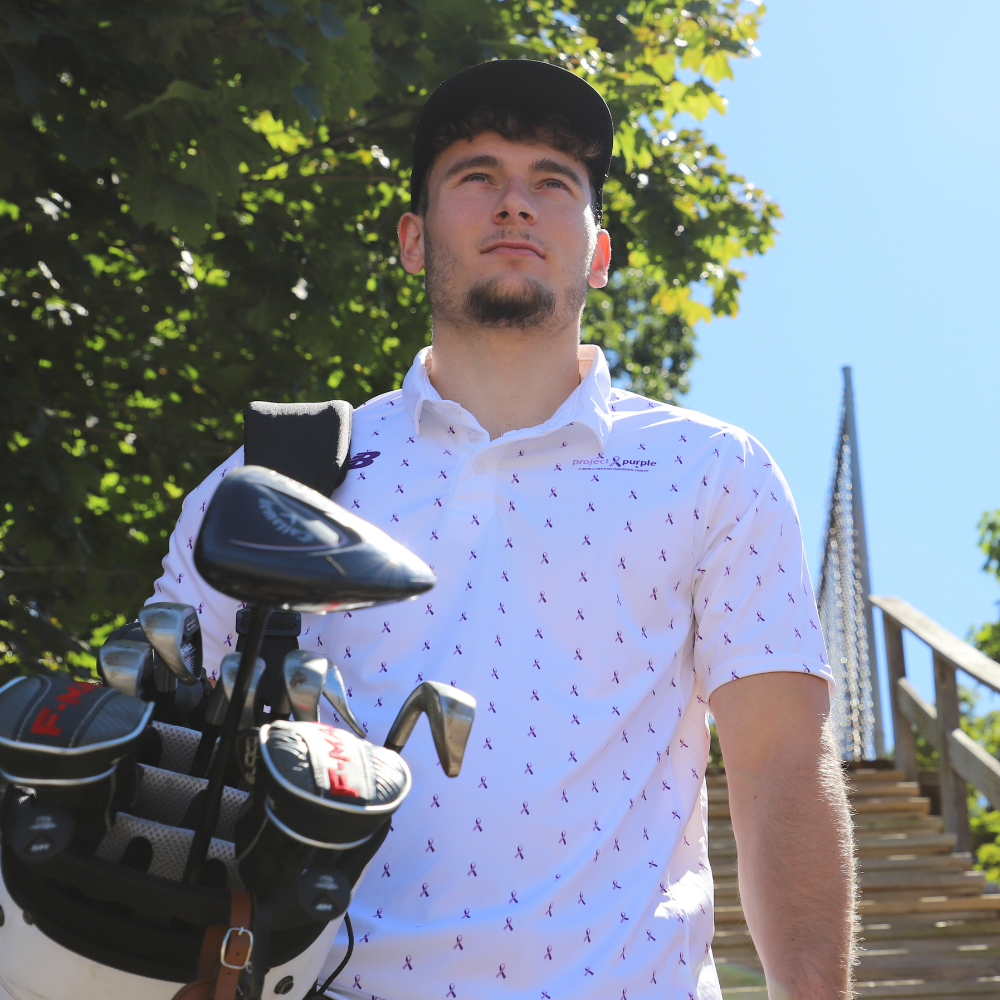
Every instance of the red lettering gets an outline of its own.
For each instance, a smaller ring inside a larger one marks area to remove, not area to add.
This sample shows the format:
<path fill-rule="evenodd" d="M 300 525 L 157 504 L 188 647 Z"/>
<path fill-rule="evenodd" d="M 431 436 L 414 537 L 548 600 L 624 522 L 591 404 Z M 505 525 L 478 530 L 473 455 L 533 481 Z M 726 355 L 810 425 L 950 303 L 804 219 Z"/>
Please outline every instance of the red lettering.
<path fill-rule="evenodd" d="M 56 724 L 58 716 L 48 708 L 42 707 L 32 724 L 30 731 L 35 734 L 42 735 L 59 736 L 63 732 Z"/>
<path fill-rule="evenodd" d="M 69 685 L 62 693 L 56 696 L 56 700 L 59 704 L 57 710 L 62 711 L 69 704 L 75 705 L 80 703 L 82 696 L 90 691 L 95 685 L 85 682 L 80 682 L 72 681 Z"/>
<path fill-rule="evenodd" d="M 359 798 L 359 792 L 348 784 L 343 774 L 329 770 L 328 773 L 330 781 L 330 789 L 333 794 L 346 795 L 355 798 Z"/>

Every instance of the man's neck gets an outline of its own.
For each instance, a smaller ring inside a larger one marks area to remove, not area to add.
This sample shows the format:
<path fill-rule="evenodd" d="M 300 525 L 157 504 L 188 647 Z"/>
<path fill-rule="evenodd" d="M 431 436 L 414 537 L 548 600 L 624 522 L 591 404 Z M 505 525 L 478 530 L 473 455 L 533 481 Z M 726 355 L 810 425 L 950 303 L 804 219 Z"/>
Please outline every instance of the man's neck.
<path fill-rule="evenodd" d="M 435 324 L 432 350 L 428 370 L 430 381 L 442 398 L 456 402 L 471 413 L 494 440 L 507 431 L 536 426 L 549 419 L 580 383 L 579 364 L 579 329 L 556 331 L 479 330 L 474 333 L 452 330 Z"/>

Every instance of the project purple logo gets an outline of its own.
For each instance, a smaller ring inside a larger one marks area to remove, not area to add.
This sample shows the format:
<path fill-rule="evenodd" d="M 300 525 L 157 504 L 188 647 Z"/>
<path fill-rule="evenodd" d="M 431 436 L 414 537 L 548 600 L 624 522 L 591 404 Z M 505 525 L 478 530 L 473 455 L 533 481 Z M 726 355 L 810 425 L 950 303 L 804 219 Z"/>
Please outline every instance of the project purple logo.
<path fill-rule="evenodd" d="M 647 471 L 656 466 L 657 462 L 653 460 L 638 458 L 629 458 L 616 455 L 607 457 L 604 453 L 599 453 L 596 457 L 588 459 L 574 459 L 572 464 L 573 468 L 581 468 L 585 470 L 624 471 Z"/>

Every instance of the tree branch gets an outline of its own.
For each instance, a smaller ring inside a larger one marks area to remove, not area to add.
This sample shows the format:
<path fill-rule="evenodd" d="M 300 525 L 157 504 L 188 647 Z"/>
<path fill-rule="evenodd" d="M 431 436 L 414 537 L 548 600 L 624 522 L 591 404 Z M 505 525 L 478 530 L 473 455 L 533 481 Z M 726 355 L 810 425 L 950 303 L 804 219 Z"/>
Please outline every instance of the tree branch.
<path fill-rule="evenodd" d="M 393 179 L 391 175 L 344 175 L 324 173 L 311 175 L 292 175 L 284 177 L 268 179 L 258 178 L 253 179 L 247 183 L 258 186 L 268 186 L 293 182 L 308 182 L 321 180 L 359 181 L 376 182 Z"/>
<path fill-rule="evenodd" d="M 299 150 L 285 157 L 275 161 L 270 165 L 273 166 L 291 162 L 299 157 L 318 151 L 324 148 L 343 144 L 359 132 L 380 125 L 399 114 L 397 110 L 380 118 L 360 124 L 354 128 L 340 135 Z"/>

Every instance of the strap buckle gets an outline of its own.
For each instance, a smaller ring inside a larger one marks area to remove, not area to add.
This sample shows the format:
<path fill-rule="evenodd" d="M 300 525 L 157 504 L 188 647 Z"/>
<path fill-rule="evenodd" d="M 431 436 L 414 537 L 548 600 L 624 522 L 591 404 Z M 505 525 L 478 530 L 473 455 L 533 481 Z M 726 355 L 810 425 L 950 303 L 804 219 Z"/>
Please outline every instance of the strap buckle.
<path fill-rule="evenodd" d="M 242 927 L 229 927 L 223 939 L 220 950 L 220 963 L 226 968 L 234 970 L 242 970 L 246 968 L 253 950 L 254 940 L 253 933 L 249 929 Z M 249 939 L 246 955 L 241 964 L 231 964 L 226 960 L 228 947 L 230 942 L 230 938 L 233 933 L 246 935 Z"/>

